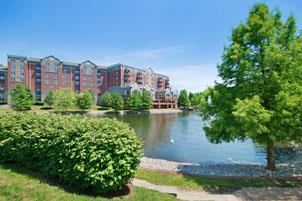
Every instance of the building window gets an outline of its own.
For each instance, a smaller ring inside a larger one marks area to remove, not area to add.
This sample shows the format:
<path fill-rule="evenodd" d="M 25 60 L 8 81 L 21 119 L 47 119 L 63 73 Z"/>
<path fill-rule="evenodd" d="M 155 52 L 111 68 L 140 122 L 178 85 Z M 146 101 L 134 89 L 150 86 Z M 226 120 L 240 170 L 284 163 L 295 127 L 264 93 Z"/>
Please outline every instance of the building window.
<path fill-rule="evenodd" d="M 46 73 L 45 76 L 45 78 L 49 78 L 49 73 Z"/>
<path fill-rule="evenodd" d="M 49 84 L 49 80 L 47 78 L 45 81 L 45 84 Z"/>
<path fill-rule="evenodd" d="M 56 80 L 53 80 L 53 83 L 56 85 L 58 85 L 58 80 L 54 79 Z"/>
<path fill-rule="evenodd" d="M 86 86 L 87 85 L 86 82 L 83 82 L 83 86 Z"/>
<path fill-rule="evenodd" d="M 93 87 L 94 85 L 93 81 L 92 83 L 91 81 L 90 86 Z"/>
<path fill-rule="evenodd" d="M 58 74 L 56 72 L 54 75 L 54 79 L 58 79 Z"/>
<path fill-rule="evenodd" d="M 64 86 L 67 86 L 67 81 L 65 81 L 63 82 Z"/>
<path fill-rule="evenodd" d="M 15 77 L 11 77 L 11 81 L 15 82 Z"/>

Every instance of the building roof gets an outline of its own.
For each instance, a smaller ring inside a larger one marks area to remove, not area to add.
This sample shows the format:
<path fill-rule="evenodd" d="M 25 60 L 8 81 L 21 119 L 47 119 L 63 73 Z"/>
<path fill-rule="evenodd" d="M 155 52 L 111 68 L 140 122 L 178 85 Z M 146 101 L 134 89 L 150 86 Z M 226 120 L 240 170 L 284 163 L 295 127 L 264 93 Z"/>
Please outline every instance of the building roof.
<path fill-rule="evenodd" d="M 27 59 L 27 57 L 18 55 L 7 54 L 7 57 L 15 58 L 26 59 Z"/>
<path fill-rule="evenodd" d="M 28 58 L 29 61 L 36 62 L 41 62 L 41 59 L 39 58 Z"/>
<path fill-rule="evenodd" d="M 62 61 L 63 66 L 64 65 L 73 66 L 77 66 L 80 64 L 78 63 L 72 62 Z"/>

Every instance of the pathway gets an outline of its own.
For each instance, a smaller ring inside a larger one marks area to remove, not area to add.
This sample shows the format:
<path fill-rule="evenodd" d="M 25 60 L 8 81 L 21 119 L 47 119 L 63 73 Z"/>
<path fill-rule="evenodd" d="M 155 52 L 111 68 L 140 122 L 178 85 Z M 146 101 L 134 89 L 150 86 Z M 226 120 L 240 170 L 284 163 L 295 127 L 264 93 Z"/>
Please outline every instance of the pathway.
<path fill-rule="evenodd" d="M 174 186 L 169 186 L 159 185 L 153 184 L 144 180 L 134 179 L 132 182 L 134 186 L 141 187 L 160 192 L 175 195 L 178 199 L 183 200 L 197 201 L 198 200 L 202 201 L 202 200 L 225 201 L 234 201 L 267 200 L 302 200 L 302 187 L 296 188 L 280 188 L 276 187 L 260 188 L 243 188 L 237 191 L 232 194 L 214 194 L 201 190 L 203 189 L 197 190 L 186 190 L 178 188 Z"/>

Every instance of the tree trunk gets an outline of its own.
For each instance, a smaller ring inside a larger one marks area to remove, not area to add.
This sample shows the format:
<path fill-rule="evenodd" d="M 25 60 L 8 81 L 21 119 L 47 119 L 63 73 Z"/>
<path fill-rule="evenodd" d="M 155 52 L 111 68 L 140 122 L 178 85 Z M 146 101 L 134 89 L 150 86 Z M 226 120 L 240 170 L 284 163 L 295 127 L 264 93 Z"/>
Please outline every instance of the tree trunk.
<path fill-rule="evenodd" d="M 274 143 L 271 139 L 268 139 L 267 144 L 267 167 L 266 167 L 267 169 L 272 171 L 276 170 L 275 160 L 275 156 Z"/>

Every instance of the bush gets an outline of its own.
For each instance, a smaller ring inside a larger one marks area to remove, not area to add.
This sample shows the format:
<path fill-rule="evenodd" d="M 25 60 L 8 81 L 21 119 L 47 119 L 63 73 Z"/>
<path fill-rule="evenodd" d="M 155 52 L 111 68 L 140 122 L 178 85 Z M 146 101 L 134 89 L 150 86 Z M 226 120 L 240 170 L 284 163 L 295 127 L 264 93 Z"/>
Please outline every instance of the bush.
<path fill-rule="evenodd" d="M 17 84 L 14 88 L 12 88 L 10 92 L 12 108 L 17 111 L 21 111 L 30 110 L 33 103 L 33 96 L 31 92 L 28 88 L 21 84 Z"/>
<path fill-rule="evenodd" d="M 49 176 L 58 178 L 63 183 L 72 186 L 76 189 L 81 191 L 104 192 L 111 190 L 118 190 L 133 177 L 135 170 L 139 163 L 140 157 L 142 153 L 142 144 L 135 134 L 134 130 L 124 123 L 109 118 L 95 119 L 78 115 L 68 115 L 25 113 L 20 113 L 12 112 L 0 116 L 0 162 L 13 162 Z"/>

